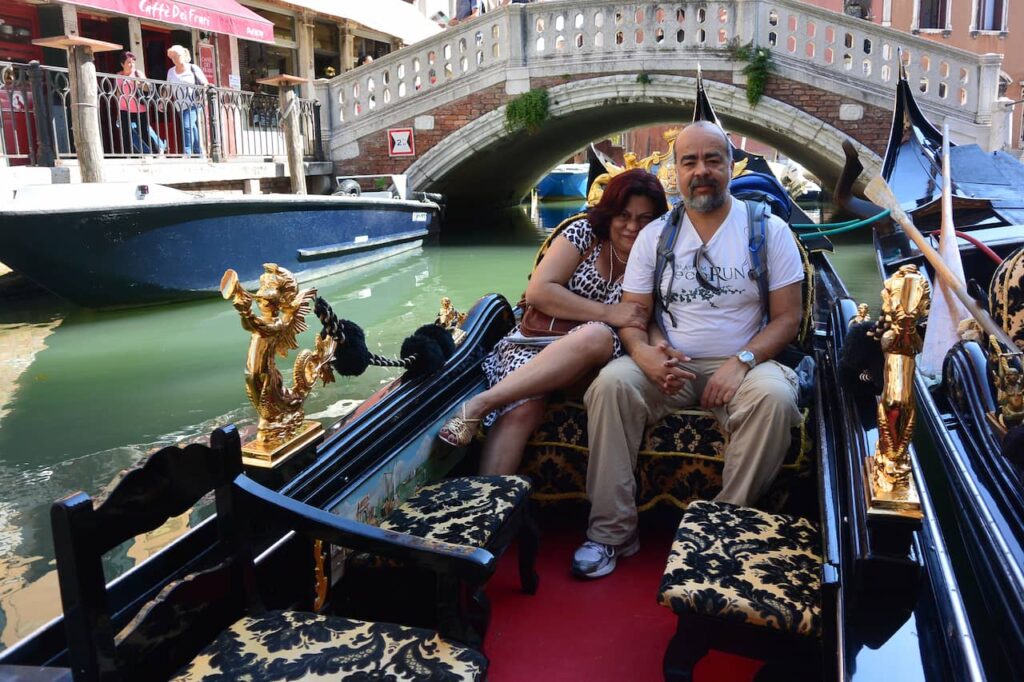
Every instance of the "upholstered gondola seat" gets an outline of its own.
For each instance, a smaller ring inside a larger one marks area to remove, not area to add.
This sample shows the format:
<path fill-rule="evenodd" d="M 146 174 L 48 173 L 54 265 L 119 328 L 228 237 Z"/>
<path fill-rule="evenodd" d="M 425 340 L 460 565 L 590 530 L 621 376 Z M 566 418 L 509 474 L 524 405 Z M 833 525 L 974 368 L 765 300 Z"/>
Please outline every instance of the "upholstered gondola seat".
<path fill-rule="evenodd" d="M 254 617 L 245 617 L 223 632 L 174 678 L 174 682 L 199 682 L 229 680 L 335 680 L 353 678 L 372 680 L 429 680 L 433 682 L 482 679 L 488 663 L 480 652 L 448 642 L 433 631 L 385 623 L 373 623 L 301 612 L 273 611 Z"/>
<path fill-rule="evenodd" d="M 645 431 L 637 462 L 637 504 L 641 512 L 662 503 L 684 508 L 694 499 L 711 499 L 721 488 L 725 449 L 729 438 L 712 413 L 698 408 L 676 410 Z M 530 438 L 520 471 L 534 482 L 533 498 L 542 503 L 563 500 L 584 500 L 588 453 L 587 411 L 579 400 L 562 398 L 549 404 L 542 424 Z M 799 427 L 793 430 L 791 444 L 785 458 L 780 475 L 770 493 L 768 504 L 774 506 L 784 498 L 787 487 L 809 472 L 811 447 L 805 418 Z"/>
<path fill-rule="evenodd" d="M 523 475 L 503 476 L 470 476 L 447 479 L 420 487 L 377 524 L 381 529 L 456 546 L 483 549 L 500 558 L 516 538 L 521 586 L 528 595 L 536 592 L 539 580 L 535 567 L 539 536 L 529 510 L 531 481 Z M 346 570 L 350 609 L 370 617 L 388 619 L 389 612 L 381 606 L 397 602 L 425 614 L 424 621 L 435 623 L 446 635 L 474 645 L 482 642 L 489 624 L 490 610 L 483 583 L 465 584 L 471 594 L 468 600 L 461 596 L 463 585 L 455 581 L 441 581 L 421 570 L 412 570 L 399 560 L 368 553 L 355 553 L 348 560 Z M 395 587 L 396 582 L 404 584 L 401 594 Z"/>
<path fill-rule="evenodd" d="M 1011 253 L 997 268 L 992 277 L 989 288 L 989 309 L 994 319 L 1009 335 L 1020 349 L 1024 350 L 1024 246 Z"/>
<path fill-rule="evenodd" d="M 518 512 L 523 510 L 531 489 L 531 483 L 525 476 L 471 476 L 448 479 L 420 487 L 396 509 L 380 522 L 379 528 L 452 544 L 484 548 L 492 551 L 505 548 L 494 547 L 492 543 L 499 539 L 499 531 Z M 393 561 L 372 555 L 363 554 L 358 557 L 380 566 Z"/>
<path fill-rule="evenodd" d="M 667 680 L 689 680 L 693 666 L 711 647 L 757 657 L 782 660 L 816 651 L 821 631 L 820 582 L 821 563 L 819 534 L 814 525 L 806 519 L 771 513 L 724 503 L 696 501 L 687 508 L 676 534 L 659 591 L 659 603 L 671 609 L 679 618 L 679 627 L 665 655 L 665 674 Z"/>

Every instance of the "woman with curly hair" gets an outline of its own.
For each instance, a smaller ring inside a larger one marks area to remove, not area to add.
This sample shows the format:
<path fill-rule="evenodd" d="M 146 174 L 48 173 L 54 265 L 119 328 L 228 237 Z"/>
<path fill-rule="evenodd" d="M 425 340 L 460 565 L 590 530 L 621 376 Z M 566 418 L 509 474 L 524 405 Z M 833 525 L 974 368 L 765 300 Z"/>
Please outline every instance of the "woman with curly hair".
<path fill-rule="evenodd" d="M 648 313 L 640 306 L 621 302 L 621 281 L 634 240 L 646 225 L 669 209 L 663 188 L 655 176 L 640 169 L 623 172 L 610 181 L 599 203 L 584 217 L 567 226 L 553 242 L 532 275 L 526 291 L 526 302 L 550 316 L 583 321 L 567 334 L 543 345 L 522 336 L 519 326 L 498 343 L 482 364 L 490 387 L 463 404 L 460 415 L 450 419 L 440 428 L 439 439 L 453 446 L 467 446 L 484 420 L 492 424 L 482 453 L 481 474 L 511 474 L 518 468 L 526 441 L 542 419 L 548 393 L 570 386 L 623 352 L 616 329 L 644 324 Z"/>

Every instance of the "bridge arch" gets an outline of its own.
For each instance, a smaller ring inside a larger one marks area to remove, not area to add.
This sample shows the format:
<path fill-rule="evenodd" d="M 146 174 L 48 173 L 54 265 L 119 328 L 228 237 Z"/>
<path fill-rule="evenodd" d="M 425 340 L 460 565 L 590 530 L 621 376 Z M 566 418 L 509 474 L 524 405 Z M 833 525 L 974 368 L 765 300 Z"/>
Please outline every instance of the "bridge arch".
<path fill-rule="evenodd" d="M 696 78 L 658 74 L 641 84 L 634 75 L 599 76 L 549 87 L 549 119 L 533 134 L 522 131 L 506 131 L 503 105 L 442 138 L 406 170 L 414 187 L 440 192 L 459 203 L 512 203 L 520 201 L 546 171 L 591 141 L 628 128 L 659 123 L 682 123 L 691 119 L 696 93 Z M 850 136 L 807 112 L 773 97 L 764 97 L 755 108 L 747 102 L 744 87 L 705 80 L 705 90 L 728 131 L 752 137 L 772 145 L 830 184 L 838 175 L 843 162 L 841 142 Z M 868 172 L 877 172 L 881 164 L 877 153 L 855 140 Z"/>

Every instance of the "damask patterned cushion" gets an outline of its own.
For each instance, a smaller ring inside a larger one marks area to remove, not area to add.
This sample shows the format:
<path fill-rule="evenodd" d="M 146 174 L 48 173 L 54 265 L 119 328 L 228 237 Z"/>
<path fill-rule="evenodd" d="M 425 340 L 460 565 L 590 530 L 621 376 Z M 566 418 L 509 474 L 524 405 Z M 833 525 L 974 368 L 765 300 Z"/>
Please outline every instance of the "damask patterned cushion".
<path fill-rule="evenodd" d="M 1006 258 L 993 274 L 989 289 L 989 309 L 995 321 L 1005 330 L 1021 349 L 1024 349 L 1024 246 Z"/>
<path fill-rule="evenodd" d="M 674 541 L 659 592 L 659 602 L 679 614 L 693 613 L 808 636 L 819 636 L 821 627 L 819 597 L 821 560 L 819 535 L 813 524 L 806 519 L 769 513 L 724 503 L 696 501 L 690 505 L 681 522 Z"/>
<path fill-rule="evenodd" d="M 663 503 L 684 509 L 693 499 L 711 499 L 721 488 L 721 476 L 728 437 L 710 412 L 697 409 L 682 409 L 671 413 L 645 431 L 637 462 L 637 504 L 641 512 Z M 520 471 L 533 481 L 533 498 L 541 502 L 551 502 L 570 499 L 584 500 L 588 454 L 587 415 L 583 405 L 575 400 L 549 403 L 544 420 L 528 441 Z M 809 471 L 811 446 L 806 427 L 808 414 L 805 409 L 803 423 L 793 431 L 791 444 L 783 463 L 782 472 L 770 496 L 785 499 L 785 486 Z"/>
<path fill-rule="evenodd" d="M 474 476 L 447 479 L 420 488 L 398 508 L 380 523 L 381 528 L 428 539 L 475 547 L 486 548 L 493 536 L 513 511 L 529 494 L 531 487 L 530 481 L 522 476 Z"/>
<path fill-rule="evenodd" d="M 342 679 L 441 682 L 483 679 L 488 662 L 481 653 L 449 642 L 430 630 L 383 623 L 372 623 L 300 612 L 272 611 L 258 617 L 245 617 L 223 633 L 172 679 L 184 682 L 214 682 L 294 680 L 337 680 Z"/>

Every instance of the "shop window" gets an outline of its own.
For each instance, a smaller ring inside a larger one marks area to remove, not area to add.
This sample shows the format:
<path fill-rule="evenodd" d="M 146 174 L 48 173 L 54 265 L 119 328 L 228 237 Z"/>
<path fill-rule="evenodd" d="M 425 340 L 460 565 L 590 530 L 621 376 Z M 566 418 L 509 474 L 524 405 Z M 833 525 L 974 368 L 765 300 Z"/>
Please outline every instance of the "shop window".
<path fill-rule="evenodd" d="M 319 22 L 314 25 L 314 64 L 315 78 L 331 78 L 341 73 L 341 66 L 339 46 L 339 32 L 336 25 Z"/>
<path fill-rule="evenodd" d="M 948 0 L 918 0 L 917 7 L 918 20 L 916 28 L 924 30 L 949 30 L 949 6 L 950 4 Z"/>
<path fill-rule="evenodd" d="M 981 31 L 1005 31 L 1006 21 L 1006 4 L 1005 0 L 975 0 L 974 30 Z"/>
<path fill-rule="evenodd" d="M 254 7 L 249 7 L 249 9 L 274 24 L 274 35 L 275 41 L 282 41 L 295 42 L 295 21 L 293 16 Z"/>
<path fill-rule="evenodd" d="M 285 74 L 296 75 L 295 67 L 296 61 L 295 50 L 283 47 L 248 41 L 239 40 L 239 65 L 242 76 L 242 89 L 255 92 L 261 92 L 267 94 L 277 94 L 277 88 L 270 86 L 262 86 L 255 81 L 259 79 Z"/>
<path fill-rule="evenodd" d="M 388 42 L 379 41 L 364 37 L 356 36 L 353 43 L 354 47 L 353 62 L 352 66 L 358 65 L 367 56 L 371 56 L 375 59 L 382 57 L 391 52 L 391 44 Z"/>

